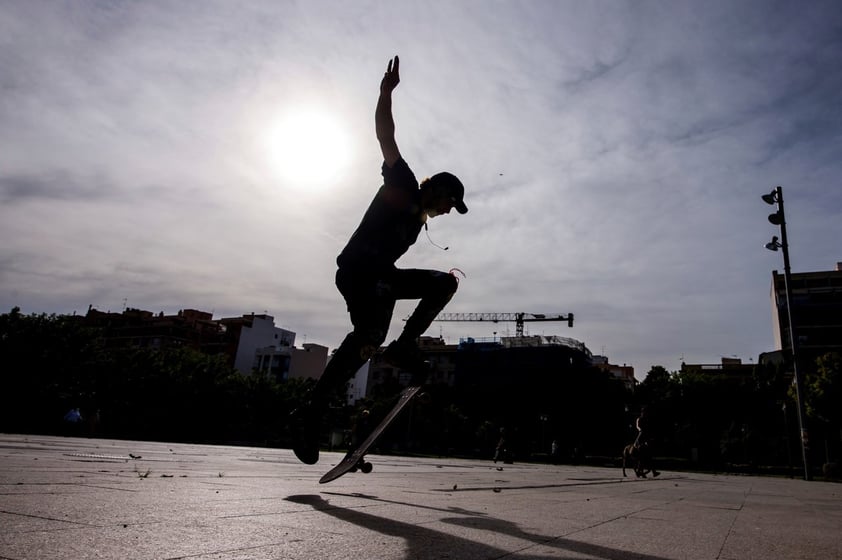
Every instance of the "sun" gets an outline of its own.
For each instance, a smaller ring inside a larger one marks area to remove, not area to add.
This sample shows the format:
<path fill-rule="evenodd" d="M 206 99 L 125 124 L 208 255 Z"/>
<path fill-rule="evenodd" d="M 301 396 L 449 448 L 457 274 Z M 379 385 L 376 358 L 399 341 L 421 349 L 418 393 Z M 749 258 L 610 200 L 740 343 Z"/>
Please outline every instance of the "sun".
<path fill-rule="evenodd" d="M 287 186 L 305 188 L 326 188 L 337 181 L 350 162 L 351 156 L 351 144 L 349 135 L 341 119 L 327 111 L 311 107 L 300 107 L 282 114 L 269 124 L 265 138 L 265 147 L 267 159 L 277 177 Z"/>

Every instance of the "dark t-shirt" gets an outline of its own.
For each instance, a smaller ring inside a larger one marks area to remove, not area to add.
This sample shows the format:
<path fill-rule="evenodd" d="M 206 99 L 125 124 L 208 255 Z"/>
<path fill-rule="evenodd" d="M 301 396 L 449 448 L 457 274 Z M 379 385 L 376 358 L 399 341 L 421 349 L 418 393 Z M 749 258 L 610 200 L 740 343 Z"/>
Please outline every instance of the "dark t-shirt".
<path fill-rule="evenodd" d="M 337 263 L 340 268 L 373 272 L 390 268 L 414 244 L 423 225 L 419 185 L 413 173 L 402 157 L 390 168 L 384 163 L 382 167 L 384 182 L 367 209 L 361 222 L 345 247 L 337 258 Z"/>

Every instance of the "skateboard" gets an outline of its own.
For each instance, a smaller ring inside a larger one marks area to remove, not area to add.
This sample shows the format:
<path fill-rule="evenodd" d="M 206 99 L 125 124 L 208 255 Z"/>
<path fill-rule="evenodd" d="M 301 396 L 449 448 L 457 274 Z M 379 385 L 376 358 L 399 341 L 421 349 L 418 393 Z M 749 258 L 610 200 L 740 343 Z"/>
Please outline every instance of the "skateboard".
<path fill-rule="evenodd" d="M 365 455 L 406 406 L 423 388 L 419 385 L 414 385 L 406 388 L 401 392 L 399 399 L 392 409 L 380 423 L 368 436 L 363 442 L 354 449 L 348 452 L 342 461 L 324 475 L 319 481 L 322 484 L 333 481 L 349 472 L 361 471 L 366 474 L 371 472 L 373 468 L 372 464 L 365 460 Z"/>

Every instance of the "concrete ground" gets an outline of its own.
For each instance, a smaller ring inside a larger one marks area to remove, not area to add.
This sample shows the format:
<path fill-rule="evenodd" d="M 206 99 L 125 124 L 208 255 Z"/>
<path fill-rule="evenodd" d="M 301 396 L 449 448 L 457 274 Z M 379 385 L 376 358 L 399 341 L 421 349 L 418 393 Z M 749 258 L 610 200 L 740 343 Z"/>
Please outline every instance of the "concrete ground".
<path fill-rule="evenodd" d="M 372 456 L 374 473 L 348 475 L 326 486 L 317 481 L 342 455 L 328 452 L 317 466 L 300 465 L 288 450 L 0 434 L 0 559 L 239 559 L 574 559 L 578 560 L 753 559 L 839 559 L 842 555 L 842 484 L 785 479 L 664 472 L 658 479 L 622 478 L 619 469 L 524 464 L 506 465 L 502 471 L 489 461 Z"/>

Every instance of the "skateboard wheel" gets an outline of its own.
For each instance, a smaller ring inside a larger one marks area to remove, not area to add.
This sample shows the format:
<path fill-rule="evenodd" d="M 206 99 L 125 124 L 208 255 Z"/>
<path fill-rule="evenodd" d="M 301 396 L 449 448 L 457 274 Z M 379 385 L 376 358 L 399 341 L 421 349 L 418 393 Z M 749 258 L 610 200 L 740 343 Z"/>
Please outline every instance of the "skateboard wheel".
<path fill-rule="evenodd" d="M 357 472 L 358 468 L 356 465 L 349 469 L 349 472 L 353 473 Z"/>
<path fill-rule="evenodd" d="M 373 468 L 373 464 L 369 462 L 365 462 L 360 466 L 360 470 L 365 474 L 372 472 Z"/>

